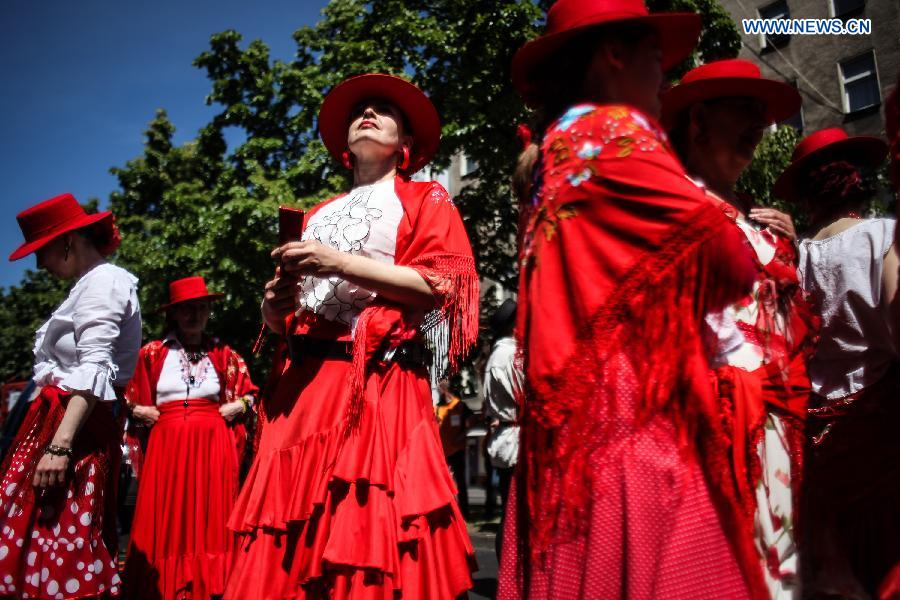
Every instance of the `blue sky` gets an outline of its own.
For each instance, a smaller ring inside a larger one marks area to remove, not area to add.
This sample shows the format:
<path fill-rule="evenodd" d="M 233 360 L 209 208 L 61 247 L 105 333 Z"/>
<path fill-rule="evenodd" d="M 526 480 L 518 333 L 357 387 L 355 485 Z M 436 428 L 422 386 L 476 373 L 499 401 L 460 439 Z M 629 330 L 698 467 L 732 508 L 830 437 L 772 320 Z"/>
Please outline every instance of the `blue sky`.
<path fill-rule="evenodd" d="M 109 169 L 141 154 L 143 132 L 157 108 L 165 108 L 176 127 L 175 142 L 188 141 L 215 111 L 204 103 L 210 85 L 203 72 L 191 66 L 193 59 L 208 48 L 209 35 L 229 28 L 241 32 L 245 42 L 260 38 L 270 46 L 272 58 L 291 60 L 296 49 L 291 34 L 301 26 L 316 23 L 326 0 L 140 0 L 1 0 L 0 5 L 0 176 L 0 287 L 17 284 L 26 268 L 34 268 L 33 256 L 11 264 L 5 258 L 23 240 L 14 217 L 21 209 L 68 190 L 81 201 L 97 196 L 104 203 L 117 184 Z"/>

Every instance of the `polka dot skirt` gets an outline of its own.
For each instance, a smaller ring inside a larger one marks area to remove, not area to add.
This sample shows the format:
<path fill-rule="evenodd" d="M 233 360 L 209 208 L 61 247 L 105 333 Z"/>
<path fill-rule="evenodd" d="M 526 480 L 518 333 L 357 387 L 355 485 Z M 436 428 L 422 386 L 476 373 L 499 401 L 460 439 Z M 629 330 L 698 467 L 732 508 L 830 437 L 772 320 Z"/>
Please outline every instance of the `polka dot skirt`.
<path fill-rule="evenodd" d="M 0 595 L 7 594 L 22 598 L 70 599 L 104 595 L 117 597 L 121 583 L 112 557 L 102 538 L 104 497 L 107 480 L 104 457 L 97 451 L 78 458 L 63 487 L 47 491 L 36 490 L 32 485 L 36 453 L 42 451 L 48 441 L 38 439 L 39 424 L 35 424 L 24 436 L 20 435 L 13 454 L 6 462 L 7 466 L 0 486 Z"/>

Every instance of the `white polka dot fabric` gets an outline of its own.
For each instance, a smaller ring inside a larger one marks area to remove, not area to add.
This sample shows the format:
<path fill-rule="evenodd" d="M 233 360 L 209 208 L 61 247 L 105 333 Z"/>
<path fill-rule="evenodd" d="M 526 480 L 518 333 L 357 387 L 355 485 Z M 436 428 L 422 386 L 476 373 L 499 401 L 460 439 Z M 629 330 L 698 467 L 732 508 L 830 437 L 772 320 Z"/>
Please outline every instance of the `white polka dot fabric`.
<path fill-rule="evenodd" d="M 32 456 L 46 444 L 36 439 L 37 424 L 20 441 L 7 461 L 8 466 L 0 483 L 0 571 L 0 594 L 24 598 L 47 598 L 54 599 L 90 597 L 107 592 L 114 596 L 119 594 L 120 582 L 114 561 L 102 538 L 105 477 L 98 455 L 90 454 L 77 461 L 65 487 L 46 492 L 31 492 L 35 461 Z"/>

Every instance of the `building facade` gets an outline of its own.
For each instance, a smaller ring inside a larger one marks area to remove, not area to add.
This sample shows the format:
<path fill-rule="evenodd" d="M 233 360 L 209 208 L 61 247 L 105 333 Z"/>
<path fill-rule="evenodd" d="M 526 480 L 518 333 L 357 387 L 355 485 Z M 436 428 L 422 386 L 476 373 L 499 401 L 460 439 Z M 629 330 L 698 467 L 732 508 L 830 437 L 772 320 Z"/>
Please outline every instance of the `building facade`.
<path fill-rule="evenodd" d="M 900 0 L 719 0 L 737 24 L 742 38 L 741 57 L 754 61 L 761 67 L 764 76 L 779 79 L 797 87 L 803 99 L 802 113 L 789 122 L 806 134 L 825 127 L 842 126 L 852 135 L 883 135 L 882 103 L 894 88 L 900 73 Z M 741 20 L 754 18 L 777 19 L 840 19 L 846 23 L 848 19 L 871 19 L 871 33 L 866 35 L 788 35 L 768 36 L 744 33 Z"/>

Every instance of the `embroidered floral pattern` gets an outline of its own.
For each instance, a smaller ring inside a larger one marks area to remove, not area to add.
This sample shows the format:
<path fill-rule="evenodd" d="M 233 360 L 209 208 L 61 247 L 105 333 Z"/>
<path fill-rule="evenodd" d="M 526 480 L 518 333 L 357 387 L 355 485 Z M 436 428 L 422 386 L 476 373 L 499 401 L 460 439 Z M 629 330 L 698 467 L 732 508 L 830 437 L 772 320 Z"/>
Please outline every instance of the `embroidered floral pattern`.
<path fill-rule="evenodd" d="M 549 128 L 542 147 L 542 164 L 538 166 L 538 180 L 535 186 L 541 192 L 536 198 L 536 206 L 529 218 L 522 240 L 521 267 L 530 264 L 535 255 L 538 240 L 552 241 L 564 220 L 577 216 L 576 203 L 558 204 L 558 198 L 563 191 L 581 187 L 602 175 L 604 161 L 629 157 L 633 152 L 652 152 L 662 148 L 667 151 L 667 140 L 664 133 L 641 114 L 624 106 L 601 106 L 585 104 L 572 107 Z"/>
<path fill-rule="evenodd" d="M 446 189 L 440 185 L 434 185 L 429 193 L 429 198 L 436 203 L 445 202 L 452 206 L 456 206 L 455 205 Z"/>
<path fill-rule="evenodd" d="M 384 211 L 376 205 L 375 186 L 366 186 L 356 189 L 347 196 L 335 201 L 333 206 L 327 206 L 311 218 L 302 239 L 313 239 L 343 252 L 363 254 L 375 226 L 384 216 Z M 317 278 L 305 277 L 301 285 L 299 306 L 326 319 L 352 325 L 355 318 L 375 297 L 374 293 L 349 283 L 338 277 Z"/>

